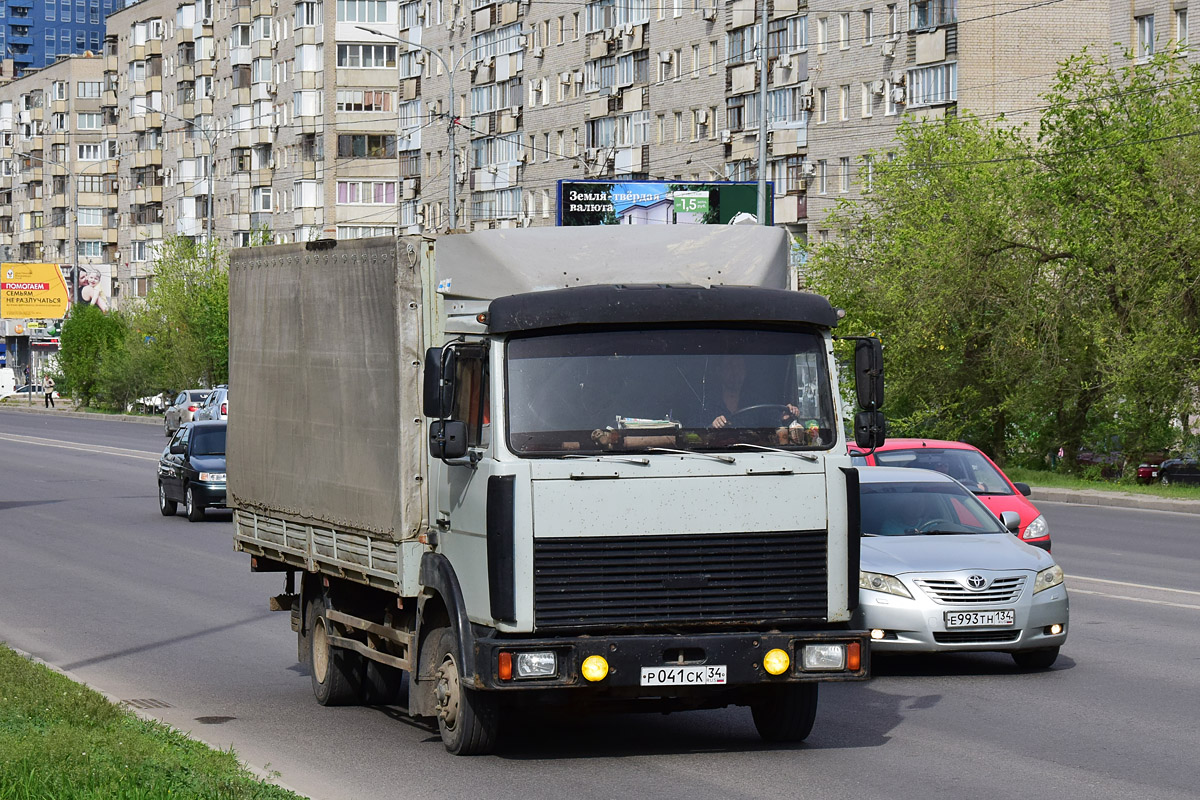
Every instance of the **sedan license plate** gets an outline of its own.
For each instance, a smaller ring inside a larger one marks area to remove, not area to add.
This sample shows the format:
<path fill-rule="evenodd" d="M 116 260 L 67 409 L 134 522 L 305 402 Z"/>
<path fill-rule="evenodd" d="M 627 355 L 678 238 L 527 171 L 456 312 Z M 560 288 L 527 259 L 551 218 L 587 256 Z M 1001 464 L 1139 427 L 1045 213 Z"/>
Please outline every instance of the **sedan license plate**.
<path fill-rule="evenodd" d="M 641 667 L 641 686 L 676 686 L 699 685 L 717 685 L 726 683 L 726 665 L 702 665 L 698 666 Z"/>
<path fill-rule="evenodd" d="M 1013 608 L 988 611 L 945 611 L 945 628 L 999 627 L 1012 626 L 1015 622 L 1015 612 Z"/>

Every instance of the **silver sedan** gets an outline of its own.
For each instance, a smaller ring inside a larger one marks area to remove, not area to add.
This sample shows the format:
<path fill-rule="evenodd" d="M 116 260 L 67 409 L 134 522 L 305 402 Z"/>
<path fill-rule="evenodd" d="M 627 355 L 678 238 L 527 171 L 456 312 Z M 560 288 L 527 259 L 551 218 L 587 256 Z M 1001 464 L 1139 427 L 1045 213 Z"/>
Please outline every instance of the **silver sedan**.
<path fill-rule="evenodd" d="M 968 490 L 948 476 L 925 470 L 867 467 L 859 468 L 862 529 L 858 626 L 871 632 L 873 652 L 1001 651 L 1010 653 L 1021 668 L 1048 668 L 1053 664 L 1068 634 L 1069 606 L 1063 572 L 1048 552 L 1021 542 L 1007 526 L 1019 525 L 1018 519 L 1000 521 Z"/>

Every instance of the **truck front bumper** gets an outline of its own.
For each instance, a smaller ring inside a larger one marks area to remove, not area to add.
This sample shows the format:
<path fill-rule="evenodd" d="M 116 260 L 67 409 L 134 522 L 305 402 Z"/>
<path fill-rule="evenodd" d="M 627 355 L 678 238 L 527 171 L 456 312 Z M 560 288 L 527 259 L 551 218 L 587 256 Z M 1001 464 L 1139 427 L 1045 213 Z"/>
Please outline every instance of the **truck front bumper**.
<path fill-rule="evenodd" d="M 642 669 L 705 666 L 724 666 L 724 682 L 711 687 L 746 687 L 798 682 L 865 680 L 869 675 L 869 649 L 866 631 L 789 631 L 766 633 L 729 633 L 516 639 L 483 638 L 475 639 L 475 687 L 479 689 L 508 690 L 564 688 L 623 689 L 622 693 L 649 696 L 669 695 L 680 689 L 705 688 L 698 684 L 664 685 L 642 685 Z M 514 667 L 511 678 L 502 678 L 501 658 L 504 653 L 514 664 L 521 653 L 541 653 L 554 652 L 556 667 L 554 676 L 520 677 Z M 845 656 L 840 668 L 804 669 L 805 646 L 840 645 Z M 780 675 L 771 675 L 764 666 L 764 656 L 775 648 L 789 655 L 790 667 Z M 584 678 L 582 664 L 589 656 L 600 656 L 607 663 L 607 674 L 599 681 Z"/>

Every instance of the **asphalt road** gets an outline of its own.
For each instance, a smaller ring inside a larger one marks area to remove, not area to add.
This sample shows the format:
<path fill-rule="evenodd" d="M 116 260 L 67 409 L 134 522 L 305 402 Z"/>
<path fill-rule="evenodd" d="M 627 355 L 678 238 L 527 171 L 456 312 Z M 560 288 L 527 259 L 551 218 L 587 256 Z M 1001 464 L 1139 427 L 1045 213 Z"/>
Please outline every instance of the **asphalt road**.
<path fill-rule="evenodd" d="M 481 796 L 537 798 L 980 798 L 1200 798 L 1200 694 L 1200 516 L 1044 503 L 1059 560 L 1067 571 L 1072 603 L 1071 635 L 1053 671 L 1020 672 L 1006 655 L 877 658 L 871 683 L 825 686 L 814 733 L 802 747 L 762 746 L 744 708 L 674 715 L 523 719 L 511 726 L 496 756 L 462 759 L 446 755 L 436 734 L 388 709 L 319 707 L 312 698 L 307 673 L 298 663 L 286 615 L 267 612 L 266 599 L 282 589 L 282 576 L 250 574 L 246 557 L 233 551 L 228 513 L 198 524 L 158 515 L 154 481 L 155 461 L 165 442 L 160 426 L 0 410 L 0 638 L 218 747 L 233 747 L 249 764 L 279 772 L 284 783 L 315 798 L 436 798 Z"/>

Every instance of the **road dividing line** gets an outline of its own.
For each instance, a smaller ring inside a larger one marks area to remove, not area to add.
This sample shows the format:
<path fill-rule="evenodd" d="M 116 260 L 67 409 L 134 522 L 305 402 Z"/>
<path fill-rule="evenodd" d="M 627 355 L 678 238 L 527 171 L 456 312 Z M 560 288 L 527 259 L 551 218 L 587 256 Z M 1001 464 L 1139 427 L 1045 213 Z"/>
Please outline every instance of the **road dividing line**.
<path fill-rule="evenodd" d="M 1067 576 L 1068 580 L 1081 580 L 1147 590 L 1185 594 L 1200 597 L 1200 591 L 1185 590 L 1113 580 L 1088 577 L 1069 574 Z"/>
<path fill-rule="evenodd" d="M 153 461 L 159 461 L 159 454 L 120 448 L 110 447 L 99 445 L 85 445 L 46 438 L 0 433 L 0 439 L 17 443 L 30 445 L 61 448 L 96 454 L 109 455 Z"/>
<path fill-rule="evenodd" d="M 1180 603 L 1127 596 L 1110 594 L 1102 592 L 1092 591 L 1070 588 L 1069 591 L 1072 594 L 1080 594 L 1100 596 L 1111 599 L 1118 599 L 1150 604 L 1179 608 L 1200 610 L 1200 605 Z"/>

